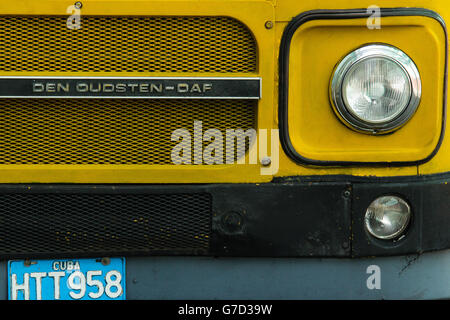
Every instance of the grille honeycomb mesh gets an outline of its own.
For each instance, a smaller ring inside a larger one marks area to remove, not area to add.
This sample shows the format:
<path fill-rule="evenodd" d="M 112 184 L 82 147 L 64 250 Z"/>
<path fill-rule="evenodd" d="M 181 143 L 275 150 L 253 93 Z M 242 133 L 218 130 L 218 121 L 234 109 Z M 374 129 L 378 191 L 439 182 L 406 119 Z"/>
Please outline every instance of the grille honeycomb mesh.
<path fill-rule="evenodd" d="M 256 102 L 249 100 L 203 100 L 127 99 L 0 99 L 0 164 L 109 164 L 113 165 L 124 164 L 172 164 L 171 151 L 180 141 L 171 141 L 171 135 L 176 129 L 185 128 L 191 135 L 191 150 L 194 150 L 194 121 L 202 121 L 203 132 L 211 128 L 220 130 L 224 135 L 223 144 L 225 149 L 225 129 L 243 129 L 256 128 Z M 201 142 L 205 146 L 211 142 Z"/>
<path fill-rule="evenodd" d="M 214 72 L 221 73 L 256 72 L 256 43 L 250 31 L 239 21 L 226 17 L 131 17 L 109 16 L 82 16 L 80 29 L 68 29 L 66 25 L 67 16 L 0 16 L 0 71 L 80 72 Z"/>
<path fill-rule="evenodd" d="M 43 255 L 60 256 L 78 254 L 115 254 L 165 252 L 172 253 L 206 253 L 209 247 L 211 204 L 211 195 L 206 193 L 188 194 L 133 194 L 127 193 L 115 194 L 1 194 L 0 202 L 0 256 Z"/>

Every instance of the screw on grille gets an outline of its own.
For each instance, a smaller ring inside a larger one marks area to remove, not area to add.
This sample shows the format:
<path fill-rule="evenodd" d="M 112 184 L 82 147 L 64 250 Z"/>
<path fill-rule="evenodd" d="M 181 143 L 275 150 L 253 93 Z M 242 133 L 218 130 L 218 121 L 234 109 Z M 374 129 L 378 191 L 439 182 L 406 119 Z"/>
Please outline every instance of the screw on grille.
<path fill-rule="evenodd" d="M 74 5 L 76 9 L 81 9 L 83 5 L 82 4 L 80 1 L 76 1 Z"/>

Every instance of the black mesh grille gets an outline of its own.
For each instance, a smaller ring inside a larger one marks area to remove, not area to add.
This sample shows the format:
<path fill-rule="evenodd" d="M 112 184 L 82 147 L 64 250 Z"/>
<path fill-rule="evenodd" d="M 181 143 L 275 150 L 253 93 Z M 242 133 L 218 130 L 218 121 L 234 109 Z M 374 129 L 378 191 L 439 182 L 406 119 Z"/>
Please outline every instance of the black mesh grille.
<path fill-rule="evenodd" d="M 241 129 L 245 131 L 256 127 L 257 105 L 255 101 L 238 99 L 232 100 L 202 99 L 92 99 L 0 99 L 0 164 L 29 165 L 33 164 L 88 165 L 94 164 L 115 165 L 172 165 L 171 152 L 179 142 L 170 139 L 176 129 L 187 129 L 192 136 L 191 149 L 197 138 L 194 134 L 194 121 L 202 121 L 203 133 L 210 129 L 217 129 L 224 133 L 227 129 Z M 211 142 L 203 140 L 204 147 Z M 249 147 L 247 143 L 245 150 Z M 223 144 L 225 148 L 225 138 Z"/>
<path fill-rule="evenodd" d="M 1 15 L 0 20 L 0 71 L 77 72 L 201 72 L 223 73 L 255 72 L 257 64 L 257 52 L 256 41 L 248 28 L 239 21 L 229 17 L 175 16 L 95 16 L 83 15 L 80 29 L 69 29 L 66 24 L 67 16 L 53 16 L 35 15 L 9 16 Z"/>
<path fill-rule="evenodd" d="M 21 194 L 0 194 L 0 256 L 27 256 L 36 257 L 44 255 L 55 257 L 67 255 L 120 254 L 148 254 L 160 252 L 175 253 L 206 253 L 209 247 L 211 207 L 211 196 L 206 193 L 184 194 Z"/>

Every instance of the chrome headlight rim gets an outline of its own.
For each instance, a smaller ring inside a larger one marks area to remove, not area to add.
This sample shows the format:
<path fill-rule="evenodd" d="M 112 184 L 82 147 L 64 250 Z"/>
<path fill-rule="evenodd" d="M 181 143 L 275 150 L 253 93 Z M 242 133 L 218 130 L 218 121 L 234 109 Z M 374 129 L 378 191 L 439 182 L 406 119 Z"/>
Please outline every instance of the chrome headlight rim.
<path fill-rule="evenodd" d="M 407 200 L 403 196 L 396 194 L 387 194 L 381 195 L 373 199 L 367 208 L 364 217 L 364 226 L 367 233 L 369 235 L 374 239 L 385 241 L 398 241 L 406 236 L 408 230 L 411 226 L 413 218 L 413 214 L 411 206 Z M 387 198 L 392 198 L 402 205 L 407 209 L 406 219 L 403 225 L 395 232 L 389 235 L 381 235 L 376 232 L 372 227 L 370 223 L 368 214 L 371 207 L 377 202 Z"/>
<path fill-rule="evenodd" d="M 346 126 L 359 132 L 370 134 L 385 134 L 396 130 L 406 124 L 416 111 L 420 103 L 422 90 L 420 74 L 417 67 L 411 58 L 401 50 L 391 45 L 382 43 L 366 44 L 347 54 L 337 65 L 332 75 L 330 83 L 330 98 L 334 111 Z M 380 58 L 388 60 L 399 66 L 405 73 L 409 80 L 410 93 L 411 93 L 408 103 L 399 114 L 387 121 L 369 122 L 357 117 L 346 105 L 343 93 L 343 87 L 346 76 L 352 68 L 362 61 L 367 60 L 372 58 Z"/>

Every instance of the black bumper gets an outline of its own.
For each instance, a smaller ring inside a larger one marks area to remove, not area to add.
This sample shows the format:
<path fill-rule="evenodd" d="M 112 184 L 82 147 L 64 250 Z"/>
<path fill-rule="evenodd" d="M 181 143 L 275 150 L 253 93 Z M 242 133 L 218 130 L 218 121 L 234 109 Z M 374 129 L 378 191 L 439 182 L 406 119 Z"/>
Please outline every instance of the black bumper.
<path fill-rule="evenodd" d="M 27 258 L 99 256 L 192 255 L 215 256 L 278 257 L 352 257 L 400 255 L 450 248 L 450 184 L 450 173 L 430 176 L 379 178 L 344 176 L 331 176 L 278 178 L 271 183 L 261 184 L 156 185 L 116 185 L 6 184 L 0 185 L 0 258 Z M 405 237 L 397 242 L 375 240 L 366 233 L 362 222 L 367 206 L 377 197 L 385 194 L 398 194 L 408 201 L 412 209 L 413 218 Z"/>

